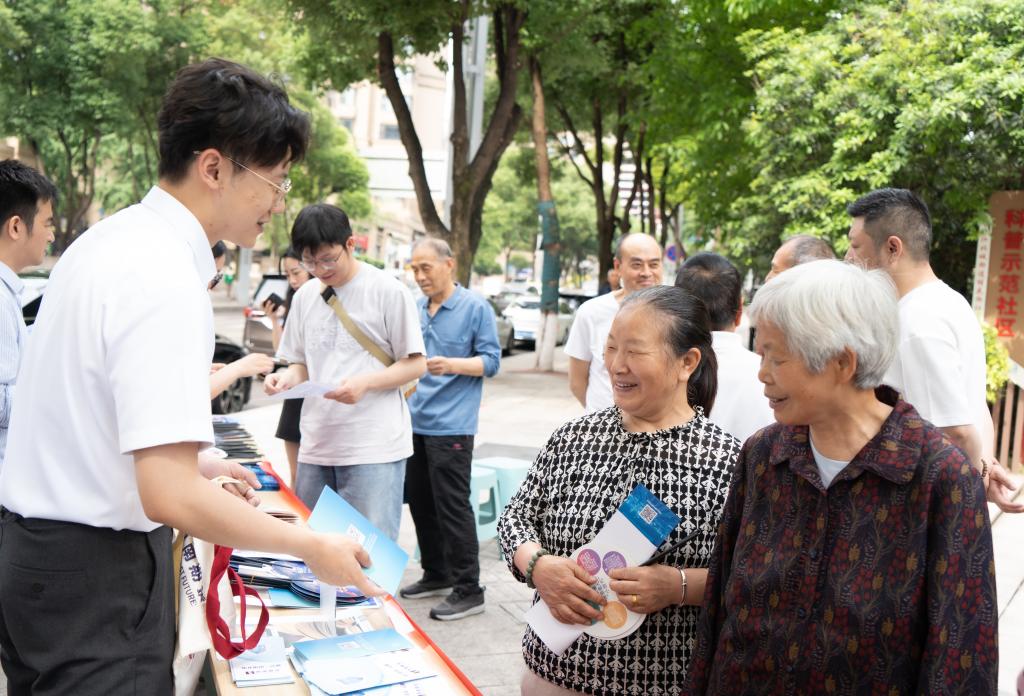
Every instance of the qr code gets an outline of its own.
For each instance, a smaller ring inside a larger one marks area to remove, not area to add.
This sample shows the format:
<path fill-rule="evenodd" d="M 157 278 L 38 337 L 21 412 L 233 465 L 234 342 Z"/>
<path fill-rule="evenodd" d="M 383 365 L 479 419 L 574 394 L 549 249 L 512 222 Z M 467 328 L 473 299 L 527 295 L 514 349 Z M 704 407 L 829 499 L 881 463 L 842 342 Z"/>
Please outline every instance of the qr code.
<path fill-rule="evenodd" d="M 648 524 L 652 523 L 658 515 L 657 511 L 651 504 L 646 504 L 639 512 L 640 517 Z"/>

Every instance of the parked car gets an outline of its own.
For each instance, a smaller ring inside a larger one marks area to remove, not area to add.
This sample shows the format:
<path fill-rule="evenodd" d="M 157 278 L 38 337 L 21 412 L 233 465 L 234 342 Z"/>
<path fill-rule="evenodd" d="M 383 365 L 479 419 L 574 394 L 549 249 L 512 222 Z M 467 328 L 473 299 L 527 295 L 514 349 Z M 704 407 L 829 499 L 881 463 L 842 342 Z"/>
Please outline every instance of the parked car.
<path fill-rule="evenodd" d="M 211 409 L 214 414 L 227 414 L 241 411 L 250 400 L 252 381 L 252 377 L 245 377 L 237 380 L 221 393 L 211 400 Z M 243 357 L 249 353 L 246 349 L 227 338 L 217 335 L 215 339 L 215 349 L 213 363 L 230 363 Z"/>
<path fill-rule="evenodd" d="M 37 317 L 42 300 L 42 296 L 48 281 L 49 271 L 45 269 L 40 269 L 19 274 L 19 278 L 24 282 L 25 287 L 21 295 L 21 300 L 23 315 L 26 325 L 31 326 Z"/>
<path fill-rule="evenodd" d="M 540 305 L 540 300 L 534 296 L 524 296 L 513 301 L 503 312 L 505 317 L 512 321 L 513 329 L 513 342 L 535 342 L 540 326 L 541 316 Z M 564 343 L 571 327 L 574 315 L 565 300 L 558 303 L 558 334 L 556 338 L 556 345 Z"/>
<path fill-rule="evenodd" d="M 280 298 L 286 298 L 289 288 L 287 276 L 280 274 L 265 274 L 256 290 L 251 305 L 243 310 L 246 318 L 243 331 L 243 345 L 250 352 L 259 352 L 274 358 L 276 352 L 273 345 L 272 319 L 265 315 L 262 304 L 271 294 L 275 294 Z"/>
<path fill-rule="evenodd" d="M 510 355 L 514 347 L 514 330 L 512 322 L 500 312 L 494 300 L 488 298 L 488 303 L 494 311 L 497 329 L 498 342 L 502 349 L 502 355 Z"/>

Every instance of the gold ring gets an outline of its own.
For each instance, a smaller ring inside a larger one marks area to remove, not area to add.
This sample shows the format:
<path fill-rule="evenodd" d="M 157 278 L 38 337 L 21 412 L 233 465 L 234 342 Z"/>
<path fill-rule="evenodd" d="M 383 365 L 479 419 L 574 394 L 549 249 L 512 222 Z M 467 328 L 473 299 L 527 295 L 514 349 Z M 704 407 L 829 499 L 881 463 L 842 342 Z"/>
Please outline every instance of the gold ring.
<path fill-rule="evenodd" d="M 633 594 L 632 597 L 632 605 L 634 606 L 636 605 L 638 600 L 638 596 L 637 594 Z"/>

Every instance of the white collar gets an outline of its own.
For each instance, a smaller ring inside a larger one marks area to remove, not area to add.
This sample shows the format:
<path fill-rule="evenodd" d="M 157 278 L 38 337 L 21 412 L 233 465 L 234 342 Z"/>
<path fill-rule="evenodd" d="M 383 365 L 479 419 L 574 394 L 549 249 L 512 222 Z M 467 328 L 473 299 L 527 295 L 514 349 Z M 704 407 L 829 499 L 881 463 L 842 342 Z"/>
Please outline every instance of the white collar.
<path fill-rule="evenodd" d="M 197 273 L 205 289 L 210 281 L 215 277 L 217 271 L 209 240 L 201 224 L 192 212 L 176 198 L 158 186 L 153 186 L 140 203 L 168 222 L 175 233 L 179 233 L 192 250 Z"/>

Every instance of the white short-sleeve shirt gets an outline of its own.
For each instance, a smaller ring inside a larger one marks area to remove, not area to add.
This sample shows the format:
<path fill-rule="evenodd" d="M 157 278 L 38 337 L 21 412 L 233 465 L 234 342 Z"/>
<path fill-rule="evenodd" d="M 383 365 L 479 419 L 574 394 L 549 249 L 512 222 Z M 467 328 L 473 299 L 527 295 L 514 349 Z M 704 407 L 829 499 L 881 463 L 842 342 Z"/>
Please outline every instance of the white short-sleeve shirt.
<path fill-rule="evenodd" d="M 132 453 L 139 449 L 182 442 L 212 443 L 209 373 L 214 347 L 213 317 L 207 286 L 216 271 L 208 239 L 197 219 L 171 195 L 155 186 L 142 201 L 96 224 L 72 244 L 53 269 L 22 365 L 5 460 L 0 476 L 0 504 L 26 517 L 68 521 L 104 528 L 150 531 L 160 526 L 145 516 L 138 491 Z"/>
<path fill-rule="evenodd" d="M 984 341 L 978 320 L 965 298 L 941 281 L 933 281 L 915 288 L 899 300 L 899 342 L 897 356 L 886 375 L 885 383 L 895 388 L 926 419 L 939 428 L 975 424 L 983 435 L 987 431 L 986 368 Z"/>
<path fill-rule="evenodd" d="M 717 376 L 717 395 L 708 419 L 742 442 L 762 428 L 775 422 L 774 414 L 763 391 L 764 386 L 758 378 L 761 357 L 743 347 L 741 335 L 735 332 L 714 331 L 712 335 L 714 352 L 718 363 Z"/>
<path fill-rule="evenodd" d="M 609 377 L 603 359 L 605 346 L 612 322 L 619 308 L 619 304 L 613 291 L 587 301 L 578 308 L 564 349 L 567 356 L 589 363 L 588 382 L 585 407 L 587 412 L 594 412 L 614 405 L 614 401 Z"/>
<path fill-rule="evenodd" d="M 304 399 L 300 423 L 301 440 L 298 460 L 307 464 L 335 466 L 391 462 L 409 457 L 413 454 L 411 418 L 405 399 L 398 388 L 385 391 L 369 390 L 358 403 L 350 405 L 322 398 Z M 278 354 L 279 359 L 306 365 L 311 381 L 335 385 L 350 377 L 382 370 L 384 366 L 350 335 L 321 295 L 321 282 L 308 282 L 294 294 Z M 408 288 L 385 272 L 360 262 L 357 276 L 334 291 L 352 320 L 378 345 L 395 360 L 426 353 L 415 302 Z"/>

